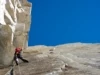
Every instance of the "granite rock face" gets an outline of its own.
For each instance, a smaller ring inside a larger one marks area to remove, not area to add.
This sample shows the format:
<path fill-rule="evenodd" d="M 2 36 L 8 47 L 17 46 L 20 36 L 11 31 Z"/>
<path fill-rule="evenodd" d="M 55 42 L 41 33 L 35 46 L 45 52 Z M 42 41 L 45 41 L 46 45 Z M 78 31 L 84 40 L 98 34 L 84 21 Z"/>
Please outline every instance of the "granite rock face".
<path fill-rule="evenodd" d="M 4 26 L 0 26 L 0 66 L 2 66 L 9 65 L 11 62 L 13 58 L 13 52 L 14 54 L 13 50 L 14 52 L 12 44 L 11 43 L 11 37 L 12 33 L 11 28 L 7 25 L 2 25 Z"/>
<path fill-rule="evenodd" d="M 26 0 L 0 0 L 0 66 L 5 66 L 10 64 L 12 59 L 13 59 L 14 49 L 16 47 L 22 47 L 23 49 L 23 50 L 27 48 L 28 46 L 28 33 L 30 29 L 31 19 L 31 12 L 32 4 Z"/>
<path fill-rule="evenodd" d="M 35 46 L 31 47 L 33 46 L 28 47 L 25 51 L 24 49 L 24 55 L 22 56 L 26 57 L 24 58 L 29 60 L 29 63 L 24 63 L 20 61 L 19 64 L 21 72 L 21 75 L 100 75 L 100 42 L 99 44 L 85 43 L 71 43 L 69 44 L 65 44 L 54 46 L 49 46 L 39 45 Z M 6 75 L 4 74 L 8 73 L 11 68 L 6 68 L 4 69 L 0 69 L 0 75 Z M 15 75 L 20 75 L 18 66 L 15 66 L 14 71 Z"/>

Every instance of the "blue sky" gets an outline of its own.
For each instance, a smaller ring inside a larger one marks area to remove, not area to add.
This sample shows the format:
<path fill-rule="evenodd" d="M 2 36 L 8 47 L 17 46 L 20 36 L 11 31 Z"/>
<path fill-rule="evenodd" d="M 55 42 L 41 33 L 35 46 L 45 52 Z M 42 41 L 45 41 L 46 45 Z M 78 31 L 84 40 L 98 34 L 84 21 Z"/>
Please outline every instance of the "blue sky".
<path fill-rule="evenodd" d="M 81 42 L 86 43 L 100 43 L 100 1 L 98 0 L 28 0 L 33 3 L 32 12 L 32 21 L 30 30 L 29 35 L 29 46 L 38 45 L 55 45 L 67 43 Z"/>

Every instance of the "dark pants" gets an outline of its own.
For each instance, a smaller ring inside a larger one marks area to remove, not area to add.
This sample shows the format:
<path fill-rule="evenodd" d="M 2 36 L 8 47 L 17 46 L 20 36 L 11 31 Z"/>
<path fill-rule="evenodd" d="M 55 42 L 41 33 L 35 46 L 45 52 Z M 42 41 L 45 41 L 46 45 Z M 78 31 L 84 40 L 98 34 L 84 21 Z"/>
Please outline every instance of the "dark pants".
<path fill-rule="evenodd" d="M 24 59 L 21 55 L 22 54 L 14 54 L 14 60 L 17 66 L 18 64 L 17 58 L 18 59 L 20 59 L 24 62 L 28 63 L 28 60 Z"/>

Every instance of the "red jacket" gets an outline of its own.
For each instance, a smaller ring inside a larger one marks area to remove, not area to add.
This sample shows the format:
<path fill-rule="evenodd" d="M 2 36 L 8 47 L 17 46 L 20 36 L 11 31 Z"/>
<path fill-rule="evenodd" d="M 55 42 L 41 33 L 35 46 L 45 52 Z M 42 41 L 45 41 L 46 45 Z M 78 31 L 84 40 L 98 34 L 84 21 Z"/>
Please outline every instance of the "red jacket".
<path fill-rule="evenodd" d="M 20 48 L 16 48 L 15 51 L 16 54 L 18 54 L 23 50 Z"/>

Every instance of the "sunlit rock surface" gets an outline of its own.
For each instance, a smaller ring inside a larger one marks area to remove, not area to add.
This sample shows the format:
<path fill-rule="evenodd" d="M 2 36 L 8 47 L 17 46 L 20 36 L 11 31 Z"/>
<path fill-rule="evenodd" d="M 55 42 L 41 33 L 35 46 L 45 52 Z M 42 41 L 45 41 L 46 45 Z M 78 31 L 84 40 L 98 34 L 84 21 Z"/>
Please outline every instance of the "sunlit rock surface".
<path fill-rule="evenodd" d="M 14 52 L 14 48 L 17 47 L 22 47 L 23 49 L 23 50 L 27 48 L 28 46 L 28 32 L 30 31 L 31 17 L 31 12 L 32 4 L 26 0 L 0 0 L 0 66 L 5 66 L 10 65 L 13 58 Z"/>
<path fill-rule="evenodd" d="M 26 50 L 25 50 L 23 54 L 24 54 L 23 56 L 30 61 L 28 62 L 30 63 L 22 63 L 24 62 L 20 61 L 20 66 L 21 74 L 24 75 L 100 75 L 100 44 L 91 44 L 77 43 L 73 43 L 71 44 L 65 44 L 57 46 L 48 46 L 40 45 L 26 48 L 28 49 Z M 1 68 L 0 73 L 2 73 L 2 75 L 9 71 L 10 68 L 5 68 L 7 69 L 2 69 Z M 15 70 L 15 74 L 18 75 L 20 74 L 19 71 L 18 67 L 16 65 L 14 72 Z"/>
<path fill-rule="evenodd" d="M 0 26 L 0 66 L 4 66 L 10 64 L 13 58 L 13 52 L 14 54 L 13 46 L 11 44 L 11 36 L 12 32 L 10 27 L 7 25 L 2 25 L 4 26 Z"/>

